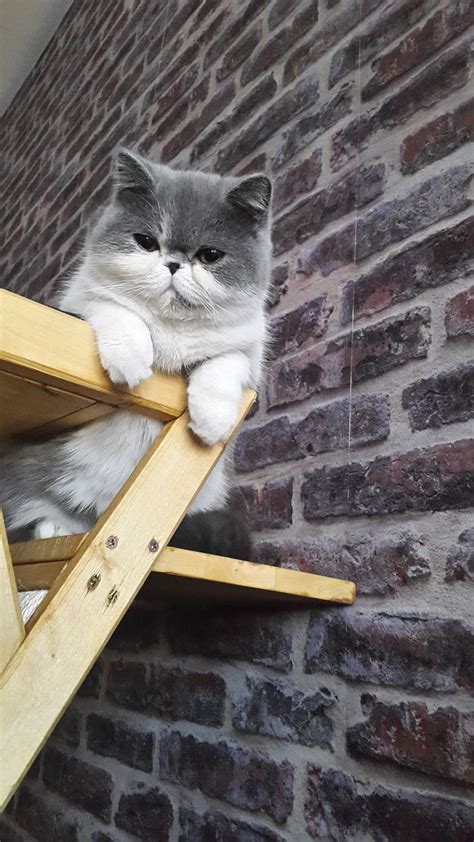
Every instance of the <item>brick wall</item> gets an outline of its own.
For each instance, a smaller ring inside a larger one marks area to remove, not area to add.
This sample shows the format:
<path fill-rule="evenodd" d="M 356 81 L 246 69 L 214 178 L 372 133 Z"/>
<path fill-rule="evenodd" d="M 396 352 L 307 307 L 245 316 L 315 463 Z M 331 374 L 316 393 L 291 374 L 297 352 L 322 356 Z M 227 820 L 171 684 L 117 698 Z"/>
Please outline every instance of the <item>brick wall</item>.
<path fill-rule="evenodd" d="M 474 452 L 468 426 L 473 414 L 473 261 L 474 241 L 469 162 L 472 158 L 472 4 L 465 0 L 173 0 L 166 7 L 156 0 L 77 0 L 5 116 L 6 264 L 3 275 L 9 288 L 46 301 L 72 264 L 90 212 L 106 197 L 112 147 L 119 142 L 135 146 L 156 159 L 238 173 L 266 167 L 275 178 L 275 265 L 271 309 L 275 343 L 257 412 L 246 423 L 235 450 L 235 471 L 256 532 L 258 558 L 269 563 L 355 579 L 359 595 L 355 608 L 288 612 L 159 610 L 137 603 L 113 638 L 20 789 L 2 826 L 2 842 L 37 839 L 43 842 L 149 840 L 155 842 L 270 842 L 314 840 L 398 842 L 470 842 L 474 837 L 474 811 L 468 792 L 474 781 L 472 702 L 474 634 L 470 621 L 474 577 L 472 512 Z"/>

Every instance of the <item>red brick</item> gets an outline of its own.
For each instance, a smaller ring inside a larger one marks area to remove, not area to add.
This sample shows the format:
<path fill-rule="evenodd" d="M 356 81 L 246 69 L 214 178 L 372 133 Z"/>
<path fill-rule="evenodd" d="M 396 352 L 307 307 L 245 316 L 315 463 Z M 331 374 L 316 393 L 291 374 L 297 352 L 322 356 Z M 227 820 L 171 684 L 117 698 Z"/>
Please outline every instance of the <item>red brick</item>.
<path fill-rule="evenodd" d="M 345 773 L 335 769 L 321 769 L 311 764 L 308 768 L 308 787 L 305 808 L 306 828 L 310 836 L 315 839 L 345 840 L 349 833 L 352 838 L 373 838 L 395 842 L 471 842 L 474 819 L 474 811 L 471 806 L 459 800 L 443 798 L 433 794 L 427 795 L 408 790 L 389 790 L 380 785 L 369 792 Z"/>
<path fill-rule="evenodd" d="M 320 337 L 326 332 L 329 318 L 333 309 L 328 306 L 326 295 L 322 295 L 303 304 L 291 311 L 274 319 L 270 325 L 270 332 L 269 353 L 272 358 L 276 358 L 302 347 L 310 341 Z"/>
<path fill-rule="evenodd" d="M 184 736 L 176 732 L 163 732 L 160 743 L 160 775 L 163 780 L 182 785 L 191 789 L 199 789 L 203 794 L 223 801 L 252 812 L 263 812 L 279 823 L 284 823 L 291 813 L 293 804 L 293 769 L 287 761 L 278 763 L 261 753 L 246 749 L 225 741 L 214 743 L 199 740 L 192 736 Z"/>
<path fill-rule="evenodd" d="M 226 686 L 222 677 L 212 672 L 205 673 L 153 664 L 149 684 L 149 697 L 150 711 L 155 715 L 166 717 L 176 720 L 180 719 L 198 723 L 209 726 L 219 726 L 223 725 L 226 694 Z"/>
<path fill-rule="evenodd" d="M 196 138 L 200 131 L 219 115 L 233 99 L 235 94 L 234 82 L 230 82 L 224 87 L 220 88 L 217 92 L 206 104 L 200 111 L 199 116 L 195 116 L 172 137 L 166 142 L 161 151 L 161 160 L 166 163 L 173 159 L 179 152 L 191 143 Z M 163 137 L 163 129 L 160 127 Z"/>
<path fill-rule="evenodd" d="M 474 528 L 464 530 L 459 536 L 457 544 L 451 547 L 447 559 L 446 566 L 445 581 L 451 583 L 461 581 L 474 581 Z"/>
<path fill-rule="evenodd" d="M 272 280 L 270 288 L 267 295 L 267 303 L 270 308 L 274 307 L 279 304 L 283 296 L 287 294 L 288 290 L 289 270 L 288 262 L 273 267 L 272 274 Z"/>
<path fill-rule="evenodd" d="M 143 785 L 138 785 L 131 791 L 126 791 L 121 794 L 117 811 L 114 816 L 114 822 L 117 827 L 131 834 L 134 839 L 144 840 L 144 842 L 169 842 L 171 829 L 173 821 L 173 810 L 171 802 L 167 794 L 157 787 L 149 788 Z"/>
<path fill-rule="evenodd" d="M 116 650 L 126 652 L 140 652 L 160 642 L 160 616 L 153 607 L 142 602 L 137 601 L 131 605 L 113 634 L 110 641 L 110 647 Z"/>
<path fill-rule="evenodd" d="M 273 831 L 266 828 L 238 820 L 232 819 L 221 813 L 213 813 L 207 812 L 203 815 L 198 814 L 187 807 L 181 807 L 180 812 L 180 821 L 181 831 L 180 842 L 284 842 L 281 836 Z"/>
<path fill-rule="evenodd" d="M 236 40 L 245 29 L 250 22 L 268 5 L 269 0 L 249 0 L 244 8 L 239 10 L 234 19 L 227 23 L 226 27 L 219 37 L 212 42 L 204 57 L 204 68 L 206 69 L 218 59 L 222 53 L 232 47 Z"/>
<path fill-rule="evenodd" d="M 262 39 L 262 26 L 260 22 L 252 29 L 247 32 L 244 36 L 225 52 L 223 59 L 216 71 L 216 78 L 219 82 L 226 78 L 238 68 L 252 55 Z M 245 76 L 247 64 L 243 72 Z"/>
<path fill-rule="evenodd" d="M 255 52 L 243 71 L 241 77 L 241 84 L 245 85 L 279 62 L 296 42 L 315 26 L 318 20 L 318 0 L 306 0 L 300 1 L 299 6 L 306 5 L 291 21 L 287 26 L 279 30 L 276 35 L 265 40 L 260 49 Z"/>
<path fill-rule="evenodd" d="M 317 746 L 334 752 L 334 723 L 328 714 L 337 701 L 335 695 L 325 687 L 308 695 L 290 685 L 265 679 L 247 678 L 245 690 L 234 705 L 233 724 L 237 731 L 267 736 L 309 746 Z"/>
<path fill-rule="evenodd" d="M 445 310 L 445 325 L 448 338 L 460 336 L 470 336 L 474 335 L 474 287 L 460 293 L 447 302 Z"/>
<path fill-rule="evenodd" d="M 358 220 L 357 229 L 357 259 L 361 260 L 380 251 L 388 245 L 398 242 L 431 225 L 466 209 L 471 203 L 468 191 L 471 177 L 467 167 L 460 166 L 439 175 L 434 176 L 417 187 L 404 197 L 382 202 L 367 214 Z M 298 267 L 301 272 L 309 275 L 318 269 L 325 277 L 341 265 L 349 263 L 354 259 L 355 234 L 354 222 L 323 239 L 315 247 L 310 243 L 301 249 Z"/>
<path fill-rule="evenodd" d="M 322 153 L 321 149 L 316 149 L 310 156 L 292 167 L 288 168 L 286 172 L 277 179 L 274 186 L 273 205 L 274 212 L 276 213 L 284 207 L 294 201 L 297 197 L 314 189 L 320 177 L 322 168 Z"/>
<path fill-rule="evenodd" d="M 77 747 L 80 741 L 81 723 L 82 719 L 78 710 L 71 705 L 62 716 L 51 735 L 55 739 L 60 742 L 71 747 Z"/>
<path fill-rule="evenodd" d="M 48 803 L 47 798 L 38 796 L 29 786 L 22 785 L 19 792 L 18 801 L 15 812 L 15 821 L 35 839 L 51 842 L 80 842 L 81 838 L 79 825 L 62 812 Z M 2 842 L 8 842 L 8 836 L 4 836 L 2 831 Z"/>
<path fill-rule="evenodd" d="M 474 740 L 472 736 L 474 723 L 474 714 L 463 713 L 453 707 L 438 708 L 431 713 L 425 703 L 413 701 L 390 704 L 384 703 L 365 693 L 361 701 L 367 719 L 350 727 L 346 733 L 348 750 L 353 756 L 384 761 L 430 775 L 437 776 L 468 784 L 474 782 Z"/>
<path fill-rule="evenodd" d="M 301 491 L 304 517 L 309 521 L 316 521 L 331 516 L 352 516 L 400 513 L 410 511 L 440 511 L 470 507 L 474 504 L 474 449 L 471 441 L 466 440 L 411 451 L 393 456 L 380 456 L 367 464 L 353 463 L 331 468 L 320 468 L 307 475 Z"/>
<path fill-rule="evenodd" d="M 402 394 L 402 405 L 408 412 L 412 430 L 423 430 L 431 427 L 438 428 L 446 424 L 457 422 L 466 421 L 474 416 L 474 365 L 466 364 L 416 382 L 405 389 Z"/>
<path fill-rule="evenodd" d="M 237 440 L 234 453 L 234 462 L 236 471 L 243 472 L 255 470 L 260 467 L 303 458 L 305 454 L 297 444 L 294 435 L 294 429 L 287 417 L 270 420 L 267 424 L 249 429 L 244 429 L 240 434 Z"/>
<path fill-rule="evenodd" d="M 421 168 L 449 154 L 474 139 L 474 100 L 470 100 L 459 107 L 453 112 L 438 117 L 409 136 L 403 141 L 400 152 L 401 167 L 403 174 L 415 172 Z"/>
<path fill-rule="evenodd" d="M 387 258 L 354 282 L 350 282 L 343 287 L 341 309 L 341 322 L 345 324 L 351 321 L 353 314 L 355 319 L 379 312 L 393 305 L 409 300 L 426 291 L 466 276 L 471 272 L 474 256 L 474 219 L 469 218 L 452 227 L 439 231 Z"/>
<path fill-rule="evenodd" d="M 91 713 L 87 718 L 87 748 L 95 754 L 116 759 L 127 766 L 147 772 L 151 772 L 153 764 L 154 734 L 137 729 L 124 720 L 116 720 L 107 716 Z"/>
<path fill-rule="evenodd" d="M 474 690 L 474 628 L 456 619 L 442 619 L 412 615 L 365 614 L 354 610 L 338 608 L 323 612 L 314 612 L 310 620 L 305 653 L 305 671 L 311 674 L 315 672 L 327 672 L 365 683 L 444 692 L 453 692 L 461 688 Z"/>
<path fill-rule="evenodd" d="M 146 711 L 148 700 L 148 687 L 145 664 L 126 661 L 115 661 L 110 664 L 107 681 L 107 686 L 106 690 L 108 698 L 123 707 L 141 711 Z"/>
<path fill-rule="evenodd" d="M 270 31 L 278 27 L 293 10 L 298 8 L 299 0 L 274 0 L 270 9 L 268 17 L 268 22 Z"/>
<path fill-rule="evenodd" d="M 359 538 L 347 534 L 345 538 L 307 539 L 288 540 L 279 544 L 272 542 L 263 542 L 256 547 L 255 555 L 259 562 L 310 573 L 355 581 L 358 595 L 384 596 L 395 593 L 412 581 L 431 576 L 431 570 L 428 562 L 419 552 L 418 543 L 412 534 L 406 533 L 397 538 L 390 538 L 377 541 L 370 537 Z"/>
<path fill-rule="evenodd" d="M 329 76 L 329 87 L 333 86 L 348 73 L 354 70 L 359 64 L 363 65 L 371 58 L 379 53 L 381 49 L 397 40 L 403 33 L 423 17 L 430 8 L 435 4 L 436 0 L 404 0 L 406 1 L 397 3 L 395 7 L 389 7 L 387 14 L 376 16 L 374 23 L 369 26 L 359 35 L 355 37 L 345 46 L 336 51 L 332 58 Z"/>
<path fill-rule="evenodd" d="M 307 350 L 303 350 L 283 361 L 275 363 L 269 368 L 267 382 L 268 405 L 272 407 L 284 405 L 305 399 L 315 394 L 349 385 L 351 366 L 353 383 L 357 383 L 382 374 L 411 360 L 426 357 L 430 341 L 430 311 L 426 308 L 418 308 L 401 315 L 339 337 L 324 343 L 319 343 Z"/>
<path fill-rule="evenodd" d="M 455 0 L 449 6 L 436 12 L 422 25 L 413 30 L 394 47 L 375 60 L 372 65 L 373 75 L 362 90 L 362 99 L 366 100 L 377 94 L 389 84 L 428 58 L 436 51 L 453 39 L 464 33 L 474 21 L 474 13 L 470 0 Z M 427 6 L 420 5 L 420 18 Z M 413 17 L 412 23 L 416 21 Z"/>
<path fill-rule="evenodd" d="M 446 97 L 453 91 L 465 85 L 469 79 L 470 51 L 469 44 L 465 42 L 443 55 L 421 71 L 394 94 L 388 97 L 376 111 L 365 113 L 356 118 L 333 136 L 331 162 L 333 170 L 337 170 L 359 154 L 361 150 L 367 148 L 368 143 L 374 134 L 384 128 L 398 126 L 422 108 L 429 108 Z"/>
<path fill-rule="evenodd" d="M 70 803 L 83 809 L 105 822 L 110 822 L 112 802 L 113 782 L 112 776 L 106 771 L 82 760 L 67 755 L 51 747 L 47 747 L 44 753 L 43 766 L 43 780 L 47 787 L 59 793 Z"/>
<path fill-rule="evenodd" d="M 259 488 L 249 485 L 240 486 L 239 490 L 243 496 L 249 517 L 249 524 L 251 529 L 257 531 L 265 529 L 281 529 L 292 524 L 292 502 L 293 480 L 289 479 L 274 479 Z"/>

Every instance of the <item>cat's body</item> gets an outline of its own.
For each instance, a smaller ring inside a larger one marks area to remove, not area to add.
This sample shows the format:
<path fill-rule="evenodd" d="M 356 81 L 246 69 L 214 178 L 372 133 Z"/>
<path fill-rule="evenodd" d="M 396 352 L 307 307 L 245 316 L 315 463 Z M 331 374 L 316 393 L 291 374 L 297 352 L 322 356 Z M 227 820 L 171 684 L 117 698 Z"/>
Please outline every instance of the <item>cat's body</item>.
<path fill-rule="evenodd" d="M 264 176 L 235 179 L 172 170 L 154 165 L 124 151 L 118 156 L 114 197 L 92 230 L 81 264 L 59 300 L 60 308 L 88 320 L 94 330 L 101 361 L 113 381 L 133 386 L 150 375 L 153 367 L 168 372 L 185 372 L 188 378 L 188 404 L 193 432 L 209 445 L 224 438 L 234 426 L 243 388 L 259 384 L 265 337 L 264 301 L 270 273 L 269 182 Z M 161 422 L 123 410 L 49 442 L 18 447 L 2 457 L 2 504 L 10 534 L 33 523 L 37 538 L 88 530 L 112 499 L 162 428 Z M 195 499 L 189 512 L 220 509 L 226 500 L 225 467 L 221 459 Z"/>

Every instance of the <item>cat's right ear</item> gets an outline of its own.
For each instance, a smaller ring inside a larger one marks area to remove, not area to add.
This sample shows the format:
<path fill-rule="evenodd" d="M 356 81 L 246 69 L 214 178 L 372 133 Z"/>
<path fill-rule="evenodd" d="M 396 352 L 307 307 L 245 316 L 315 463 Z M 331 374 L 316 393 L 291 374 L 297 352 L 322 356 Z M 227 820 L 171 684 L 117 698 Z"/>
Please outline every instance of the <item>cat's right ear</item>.
<path fill-rule="evenodd" d="M 153 177 L 146 161 L 138 155 L 124 148 L 120 148 L 116 154 L 114 168 L 114 185 L 117 199 L 126 203 L 131 200 L 143 198 L 153 192 L 155 185 Z"/>

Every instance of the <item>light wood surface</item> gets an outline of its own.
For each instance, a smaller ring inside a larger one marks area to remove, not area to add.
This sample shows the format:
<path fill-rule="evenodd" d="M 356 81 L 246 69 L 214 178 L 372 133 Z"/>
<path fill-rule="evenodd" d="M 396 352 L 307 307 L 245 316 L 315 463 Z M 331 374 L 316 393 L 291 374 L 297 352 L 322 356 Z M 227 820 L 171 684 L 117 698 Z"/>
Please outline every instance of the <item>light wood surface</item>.
<path fill-rule="evenodd" d="M 27 626 L 28 638 L 10 662 L 0 679 L 0 757 L 9 759 L 0 767 L 0 804 L 5 805 L 15 790 L 156 561 L 155 547 L 164 548 L 214 465 L 223 452 L 226 442 L 205 448 L 190 432 L 186 413 L 166 426 L 95 528 L 86 537 L 65 571 L 60 573 L 45 599 Z M 238 425 L 243 420 L 256 395 L 249 390 L 242 402 Z M 162 489 L 157 504 L 157 489 Z"/>
<path fill-rule="evenodd" d="M 4 523 L 3 516 L 0 509 L 0 672 L 4 670 L 17 650 L 24 638 L 25 632 L 19 604 L 15 580 Z"/>
<path fill-rule="evenodd" d="M 100 363 L 92 331 L 88 324 L 81 320 L 4 290 L 0 290 L 0 370 L 41 384 L 43 400 L 39 401 L 31 394 L 31 385 L 25 385 L 25 397 L 21 398 L 18 420 L 14 402 L 6 403 L 9 429 L 14 428 L 16 423 L 21 426 L 30 398 L 32 418 L 36 408 L 40 412 L 37 427 L 53 420 L 54 405 L 58 408 L 58 417 L 69 417 L 69 427 L 74 420 L 74 411 L 89 404 L 85 401 L 78 401 L 78 397 L 93 403 L 97 401 L 117 407 L 138 409 L 166 420 L 180 416 L 186 408 L 186 384 L 181 376 L 157 373 L 132 390 L 112 384 Z M 47 387 L 63 390 L 72 408 L 64 407 L 59 398 L 66 400 L 65 395 L 48 392 Z M 84 423 L 80 415 L 76 423 Z"/>
<path fill-rule="evenodd" d="M 157 594 L 163 594 L 165 576 L 181 578 L 181 591 L 193 586 L 196 582 L 209 583 L 206 593 L 214 599 L 228 599 L 229 589 L 221 586 L 229 586 L 235 590 L 234 598 L 245 601 L 247 590 L 267 592 L 270 599 L 274 594 L 274 601 L 281 603 L 285 598 L 306 600 L 321 600 L 344 604 L 353 604 L 355 597 L 355 587 L 354 582 L 298 571 L 171 547 L 165 547 L 152 567 L 151 573 L 160 574 Z M 79 535 L 33 541 L 11 546 L 11 552 L 18 585 L 22 590 L 50 588 L 62 567 L 74 554 L 86 536 Z M 179 599 L 180 593 L 179 581 L 173 584 L 173 591 Z"/>

